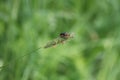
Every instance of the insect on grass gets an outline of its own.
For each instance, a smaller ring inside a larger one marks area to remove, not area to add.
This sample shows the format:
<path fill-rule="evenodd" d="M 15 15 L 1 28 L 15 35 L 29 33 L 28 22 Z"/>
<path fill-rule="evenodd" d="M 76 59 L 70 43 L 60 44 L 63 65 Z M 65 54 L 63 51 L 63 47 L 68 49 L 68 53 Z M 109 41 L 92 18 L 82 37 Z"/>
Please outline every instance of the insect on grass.
<path fill-rule="evenodd" d="M 64 43 L 68 40 L 74 37 L 74 33 L 63 32 L 61 33 L 60 33 L 58 37 L 55 39 L 47 43 L 45 46 L 41 47 L 38 48 L 30 52 L 29 52 L 26 54 L 18 58 L 16 58 L 16 62 L 17 61 L 22 58 L 33 53 L 42 48 L 44 49 L 52 47 L 61 43 Z M 10 65 L 11 64 L 8 64 L 0 66 L 0 70 L 1 70 L 6 67 Z"/>
<path fill-rule="evenodd" d="M 44 48 L 48 48 L 54 46 L 58 44 L 63 43 L 69 39 L 74 37 L 74 34 L 72 33 L 62 32 L 64 33 L 60 33 L 58 38 L 57 38 L 52 41 L 47 43 L 44 47 Z"/>

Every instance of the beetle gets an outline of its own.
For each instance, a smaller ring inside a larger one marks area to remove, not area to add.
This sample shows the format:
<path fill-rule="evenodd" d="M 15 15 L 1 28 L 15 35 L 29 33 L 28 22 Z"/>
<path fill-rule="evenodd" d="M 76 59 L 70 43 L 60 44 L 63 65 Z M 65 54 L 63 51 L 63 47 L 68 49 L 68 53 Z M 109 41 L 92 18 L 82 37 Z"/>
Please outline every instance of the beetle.
<path fill-rule="evenodd" d="M 70 33 L 65 32 L 61 32 L 63 33 L 59 33 L 61 34 L 59 35 L 61 38 L 66 39 L 70 38 Z"/>

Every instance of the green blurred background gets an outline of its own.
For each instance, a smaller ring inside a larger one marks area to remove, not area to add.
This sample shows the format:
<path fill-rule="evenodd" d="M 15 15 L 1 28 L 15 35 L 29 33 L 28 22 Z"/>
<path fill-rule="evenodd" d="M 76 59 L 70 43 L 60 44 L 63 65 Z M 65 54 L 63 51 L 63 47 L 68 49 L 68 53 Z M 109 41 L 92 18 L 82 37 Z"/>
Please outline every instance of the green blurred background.
<path fill-rule="evenodd" d="M 120 0 L 0 0 L 0 66 L 3 66 L 0 71 L 0 80 L 120 80 L 120 22 Z M 63 44 L 58 45 L 54 47 L 46 49 L 40 49 L 35 52 L 28 53 L 44 45 L 48 42 L 56 38 L 62 32 L 75 32 L 75 37 L 71 40 Z"/>

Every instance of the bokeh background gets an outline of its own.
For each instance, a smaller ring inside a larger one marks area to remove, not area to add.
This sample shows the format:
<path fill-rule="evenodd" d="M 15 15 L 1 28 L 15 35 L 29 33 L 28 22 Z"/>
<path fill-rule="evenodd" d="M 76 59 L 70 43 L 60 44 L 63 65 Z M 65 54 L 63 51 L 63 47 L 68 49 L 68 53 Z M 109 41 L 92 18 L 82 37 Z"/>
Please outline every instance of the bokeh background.
<path fill-rule="evenodd" d="M 120 0 L 0 0 L 0 67 L 1 65 L 0 72 L 0 80 L 120 80 Z M 64 44 L 57 45 L 57 46 L 46 49 L 42 49 L 36 50 L 38 48 L 45 45 L 48 42 L 58 37 L 61 32 L 75 32 L 75 37 Z M 35 52 L 30 52 L 35 50 Z"/>

